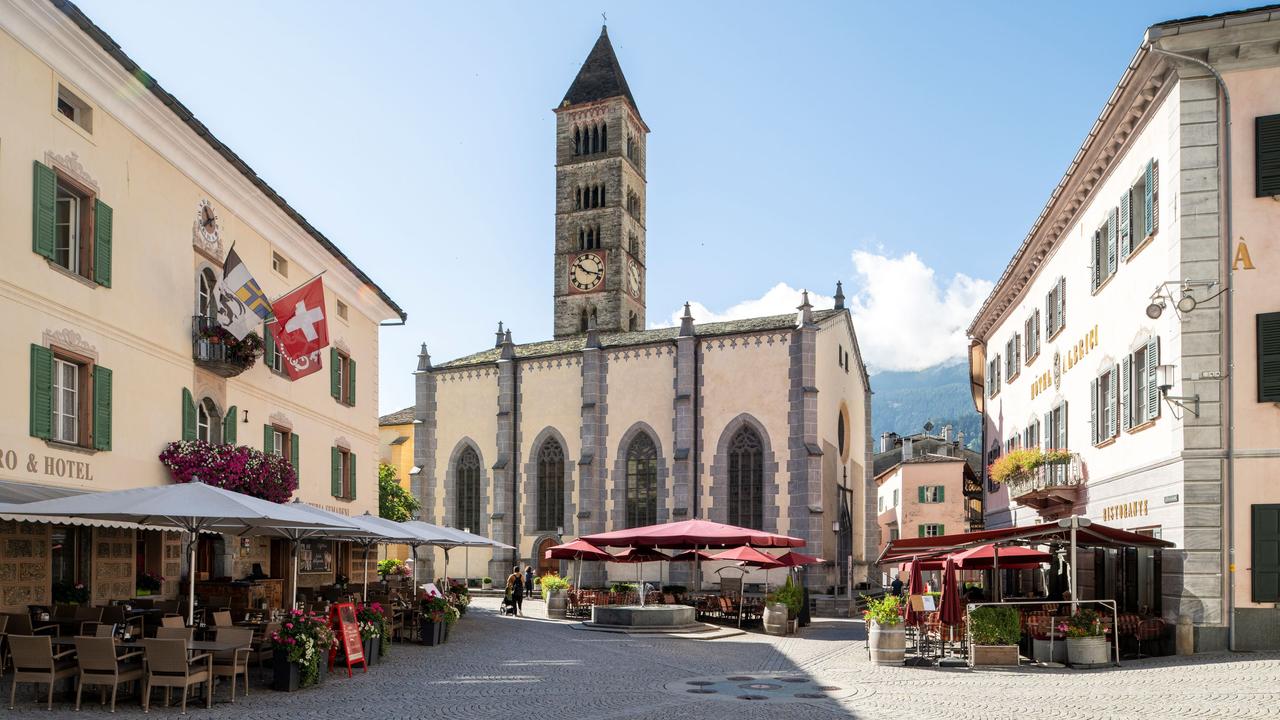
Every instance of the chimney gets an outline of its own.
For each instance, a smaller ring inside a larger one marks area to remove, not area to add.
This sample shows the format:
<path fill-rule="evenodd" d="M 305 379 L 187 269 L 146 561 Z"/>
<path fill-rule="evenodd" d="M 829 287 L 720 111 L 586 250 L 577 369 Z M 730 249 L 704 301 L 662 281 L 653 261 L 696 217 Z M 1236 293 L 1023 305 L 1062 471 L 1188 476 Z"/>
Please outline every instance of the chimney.
<path fill-rule="evenodd" d="M 965 437 L 963 431 L 958 431 L 956 439 L 956 444 L 957 448 L 963 448 L 965 445 L 964 441 Z"/>
<path fill-rule="evenodd" d="M 892 433 L 888 432 L 882 433 L 880 448 L 880 452 L 886 452 L 892 449 Z"/>
<path fill-rule="evenodd" d="M 953 428 L 952 424 L 945 424 L 942 429 L 941 437 L 944 442 L 950 442 Z"/>
<path fill-rule="evenodd" d="M 902 437 L 902 460 L 905 461 L 913 457 L 913 442 L 911 437 Z"/>

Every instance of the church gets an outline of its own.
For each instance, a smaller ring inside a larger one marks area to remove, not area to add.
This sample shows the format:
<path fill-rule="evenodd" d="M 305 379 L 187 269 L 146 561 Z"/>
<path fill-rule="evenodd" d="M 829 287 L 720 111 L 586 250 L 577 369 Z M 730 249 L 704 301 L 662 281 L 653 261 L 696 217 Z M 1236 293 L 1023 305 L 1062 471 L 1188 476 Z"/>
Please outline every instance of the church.
<path fill-rule="evenodd" d="M 424 343 L 416 368 L 411 489 L 422 503 L 421 519 L 475 532 L 515 546 L 517 550 L 471 552 L 466 575 L 504 579 L 515 562 L 566 573 L 569 567 L 544 559 L 544 549 L 580 535 L 698 517 L 798 536 L 826 563 L 808 568 L 805 582 L 817 593 L 836 591 L 868 579 L 877 548 L 876 495 L 871 471 L 870 388 L 853 324 L 838 285 L 833 309 L 816 309 L 803 292 L 793 314 L 698 324 L 687 306 L 679 327 L 649 329 L 646 325 L 646 175 L 648 127 L 643 119 L 604 29 L 556 110 L 556 223 L 552 249 L 554 338 L 521 344 L 502 325 L 483 351 L 434 364 Z M 581 573 L 584 587 L 635 577 L 635 567 L 586 563 Z M 419 576 L 460 575 L 460 566 L 438 567 L 439 558 L 423 551 Z M 672 562 L 668 582 L 688 582 L 689 565 Z"/>

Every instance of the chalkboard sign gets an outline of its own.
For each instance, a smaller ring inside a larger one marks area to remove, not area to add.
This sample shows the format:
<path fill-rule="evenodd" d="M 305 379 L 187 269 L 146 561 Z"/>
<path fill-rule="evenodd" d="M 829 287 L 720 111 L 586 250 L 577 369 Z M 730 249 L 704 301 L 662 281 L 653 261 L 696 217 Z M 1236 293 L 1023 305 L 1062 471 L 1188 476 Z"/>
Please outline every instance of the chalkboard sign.
<path fill-rule="evenodd" d="M 331 619 L 331 625 L 335 628 L 339 643 L 345 655 L 349 678 L 352 674 L 352 667 L 358 663 L 367 671 L 367 662 L 363 653 L 363 647 L 355 607 L 353 603 L 340 603 L 332 606 L 330 611 Z"/>

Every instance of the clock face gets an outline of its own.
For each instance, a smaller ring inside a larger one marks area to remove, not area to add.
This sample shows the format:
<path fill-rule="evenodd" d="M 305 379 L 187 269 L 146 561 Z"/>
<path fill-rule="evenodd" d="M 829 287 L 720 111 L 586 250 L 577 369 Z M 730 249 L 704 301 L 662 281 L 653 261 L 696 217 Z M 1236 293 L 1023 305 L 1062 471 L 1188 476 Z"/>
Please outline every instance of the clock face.
<path fill-rule="evenodd" d="M 589 292 L 600 286 L 604 278 L 605 264 L 601 255 L 589 252 L 580 254 L 569 265 L 569 281 L 572 287 L 581 292 Z"/>
<path fill-rule="evenodd" d="M 641 272 L 638 263 L 633 259 L 628 259 L 628 290 L 633 297 L 638 300 L 641 294 Z"/>
<path fill-rule="evenodd" d="M 198 207 L 195 220 L 195 231 L 201 240 L 209 244 L 215 244 L 219 241 L 220 231 L 219 220 L 213 207 L 208 200 L 201 200 Z"/>

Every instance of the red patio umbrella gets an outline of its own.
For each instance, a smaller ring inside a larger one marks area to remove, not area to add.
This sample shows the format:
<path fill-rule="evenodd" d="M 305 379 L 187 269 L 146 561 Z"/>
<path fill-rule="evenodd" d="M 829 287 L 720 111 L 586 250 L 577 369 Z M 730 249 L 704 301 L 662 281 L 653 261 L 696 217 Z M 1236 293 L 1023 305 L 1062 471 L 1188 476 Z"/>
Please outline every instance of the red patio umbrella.
<path fill-rule="evenodd" d="M 645 594 L 641 578 L 643 562 L 658 562 L 670 560 L 670 556 L 662 553 L 650 547 L 630 547 L 612 556 L 612 562 L 637 564 L 637 590 L 642 607 L 645 603 Z"/>
<path fill-rule="evenodd" d="M 904 613 L 904 620 L 907 625 L 919 625 L 923 618 L 923 613 L 915 610 L 909 601 L 912 595 L 923 595 L 924 591 L 924 585 L 921 572 L 920 562 L 914 560 L 911 564 L 907 595 L 908 601 Z"/>
<path fill-rule="evenodd" d="M 803 539 L 704 520 L 695 519 L 583 536 L 582 539 L 599 546 L 623 547 L 638 546 L 665 548 L 730 547 L 744 545 L 759 547 L 802 547 L 806 544 Z"/>
<path fill-rule="evenodd" d="M 808 555 L 794 551 L 788 551 L 775 559 L 784 566 L 793 567 L 816 564 L 825 562 L 822 558 Z"/>
<path fill-rule="evenodd" d="M 942 573 L 942 585 L 941 606 L 939 612 L 939 621 L 943 624 L 950 626 L 959 624 L 963 616 L 960 600 L 956 569 L 956 561 L 949 556 L 945 561 Z"/>
<path fill-rule="evenodd" d="M 712 560 L 740 562 L 767 569 L 784 566 L 776 558 L 763 553 L 747 544 L 717 554 L 711 557 Z"/>
<path fill-rule="evenodd" d="M 1052 557 L 1049 553 L 1022 546 L 1003 546 L 998 549 L 999 564 L 1002 569 L 1022 569 L 1038 567 L 1042 563 L 1052 562 Z M 956 560 L 957 569 L 989 569 L 993 567 L 995 558 L 994 544 L 986 544 L 949 555 Z"/>
<path fill-rule="evenodd" d="M 582 560 L 606 561 L 612 559 L 612 555 L 605 551 L 580 539 L 559 545 L 548 549 L 545 553 L 546 559 L 577 559 L 577 577 L 575 581 L 575 588 L 580 587 L 580 579 Z"/>
<path fill-rule="evenodd" d="M 673 562 L 684 561 L 697 562 L 705 560 L 711 560 L 715 556 L 711 552 L 703 550 L 687 550 L 669 558 Z"/>

